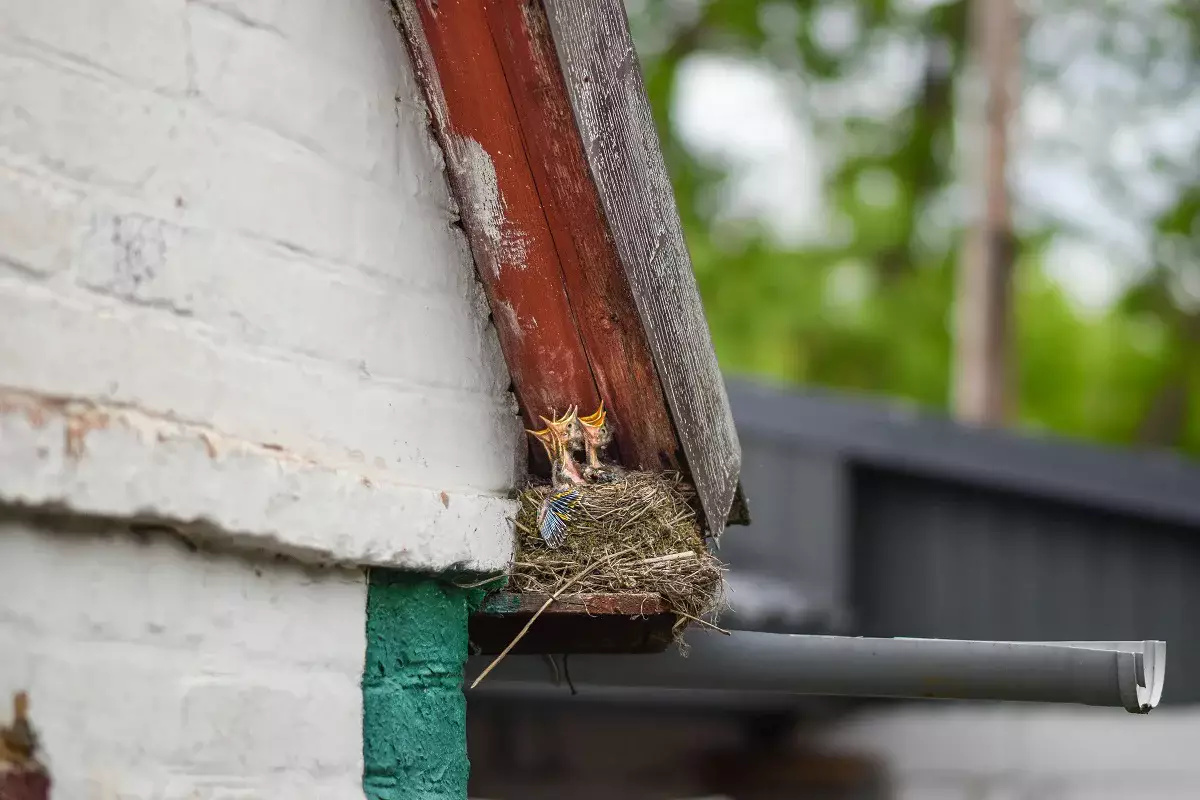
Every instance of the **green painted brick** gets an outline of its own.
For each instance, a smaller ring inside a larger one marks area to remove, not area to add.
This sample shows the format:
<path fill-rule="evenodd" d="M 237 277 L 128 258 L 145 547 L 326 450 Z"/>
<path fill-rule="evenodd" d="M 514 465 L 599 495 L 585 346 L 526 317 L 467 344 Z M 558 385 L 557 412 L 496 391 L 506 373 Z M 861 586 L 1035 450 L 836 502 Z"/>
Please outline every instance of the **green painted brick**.
<path fill-rule="evenodd" d="M 371 571 L 367 607 L 367 649 L 363 680 L 364 791 L 370 800 L 462 800 L 466 798 L 469 767 L 466 748 L 465 699 L 462 690 L 463 665 L 467 655 L 467 626 L 469 613 L 484 599 L 482 591 L 461 589 L 435 577 L 377 569 Z"/>

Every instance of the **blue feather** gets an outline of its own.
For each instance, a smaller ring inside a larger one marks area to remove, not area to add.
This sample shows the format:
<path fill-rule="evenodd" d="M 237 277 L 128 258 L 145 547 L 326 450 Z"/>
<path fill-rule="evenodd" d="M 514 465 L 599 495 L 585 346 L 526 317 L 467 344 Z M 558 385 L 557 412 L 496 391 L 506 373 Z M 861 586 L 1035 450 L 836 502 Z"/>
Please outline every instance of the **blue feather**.
<path fill-rule="evenodd" d="M 572 513 L 579 503 L 579 493 L 573 489 L 562 489 L 551 493 L 545 498 L 538 512 L 538 520 L 539 532 L 545 543 L 552 548 L 557 548 L 563 543 L 567 530 L 567 524 L 570 520 Z"/>

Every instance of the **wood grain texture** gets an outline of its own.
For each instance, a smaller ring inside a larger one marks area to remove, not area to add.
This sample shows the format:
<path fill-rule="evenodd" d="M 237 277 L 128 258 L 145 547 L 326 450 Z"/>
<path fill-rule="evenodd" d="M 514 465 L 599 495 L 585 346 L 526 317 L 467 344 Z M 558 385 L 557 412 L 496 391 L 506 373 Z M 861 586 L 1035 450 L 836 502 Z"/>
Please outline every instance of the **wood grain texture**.
<path fill-rule="evenodd" d="M 623 594 L 588 594 L 564 595 L 554 601 L 547 609 L 545 614 L 614 614 L 634 616 L 649 616 L 666 612 L 666 605 L 658 595 L 637 593 Z M 532 593 L 499 592 L 488 596 L 478 613 L 498 615 L 536 612 L 545 602 L 549 595 Z"/>
<path fill-rule="evenodd" d="M 718 536 L 729 522 L 742 458 L 728 405 L 622 9 L 618 1 L 568 3 L 517 0 L 393 0 L 394 17 L 407 42 L 429 110 L 431 127 L 445 154 L 448 174 L 527 426 L 540 427 L 539 419 L 578 404 L 585 414 L 605 399 L 615 431 L 617 462 L 636 469 L 682 469 L 696 487 L 707 533 Z M 544 455 L 536 446 L 530 451 L 537 471 L 545 471 Z M 745 522 L 744 503 L 738 502 L 734 521 Z"/>
<path fill-rule="evenodd" d="M 588 162 L 607 220 L 655 360 L 690 473 L 700 496 L 710 536 L 723 532 L 737 488 L 741 464 L 741 452 L 686 245 L 621 0 L 542 0 Z"/>
<path fill-rule="evenodd" d="M 597 407 L 600 397 L 567 296 L 554 239 L 528 161 L 519 120 L 482 3 L 477 0 L 395 0 L 393 14 L 407 42 L 431 116 L 431 125 L 445 156 L 449 181 L 460 208 L 462 223 L 491 307 L 495 324 L 527 426 L 542 427 L 537 417 L 557 414 L 574 402 L 587 409 Z"/>
<path fill-rule="evenodd" d="M 484 0 L 484 5 L 521 129 L 526 154 L 554 243 L 572 314 L 586 351 L 591 370 L 614 424 L 617 461 L 629 467 L 648 470 L 680 469 L 682 456 L 650 347 L 602 207 L 579 136 L 544 11 L 537 1 Z"/>
<path fill-rule="evenodd" d="M 665 606 L 657 595 L 637 594 L 586 594 L 564 596 L 553 603 L 537 620 L 513 650 L 512 654 L 582 654 L 653 653 L 665 651 L 672 641 L 676 617 L 665 610 Z M 547 595 L 501 592 L 490 596 L 479 611 L 471 616 L 469 623 L 469 637 L 474 653 L 486 655 L 498 654 L 506 647 L 547 599 Z"/>

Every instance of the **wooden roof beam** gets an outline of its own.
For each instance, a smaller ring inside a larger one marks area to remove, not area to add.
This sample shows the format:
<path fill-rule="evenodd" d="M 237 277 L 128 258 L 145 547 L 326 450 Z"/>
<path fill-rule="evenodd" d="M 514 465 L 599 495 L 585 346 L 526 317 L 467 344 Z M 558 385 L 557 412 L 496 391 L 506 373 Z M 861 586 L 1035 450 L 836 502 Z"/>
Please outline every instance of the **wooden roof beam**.
<path fill-rule="evenodd" d="M 731 416 L 620 0 L 394 0 L 397 23 L 408 43 L 431 114 L 431 124 L 445 154 L 448 173 L 527 425 L 540 427 L 540 419 L 577 404 L 587 414 L 603 399 L 614 420 L 617 459 L 627 467 L 650 470 L 683 469 L 696 487 L 709 534 L 719 534 L 727 524 L 738 487 L 741 454 Z"/>

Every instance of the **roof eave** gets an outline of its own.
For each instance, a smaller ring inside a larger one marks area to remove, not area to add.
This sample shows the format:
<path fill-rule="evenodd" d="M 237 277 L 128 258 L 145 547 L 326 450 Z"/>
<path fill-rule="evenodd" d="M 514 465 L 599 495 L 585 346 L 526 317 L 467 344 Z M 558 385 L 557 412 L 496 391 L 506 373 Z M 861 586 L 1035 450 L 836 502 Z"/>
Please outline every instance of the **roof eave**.
<path fill-rule="evenodd" d="M 709 535 L 718 535 L 728 523 L 749 521 L 740 491 L 740 448 L 624 12 L 620 0 L 548 0 L 520 3 L 462 0 L 393 0 L 398 26 L 407 40 L 430 112 L 431 125 L 445 155 L 447 172 L 527 425 L 576 405 L 588 412 L 603 400 L 616 422 L 616 445 L 621 463 L 637 470 L 683 469 L 696 487 Z"/>

